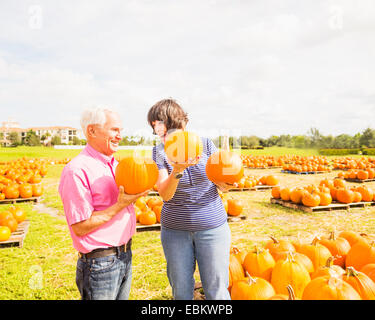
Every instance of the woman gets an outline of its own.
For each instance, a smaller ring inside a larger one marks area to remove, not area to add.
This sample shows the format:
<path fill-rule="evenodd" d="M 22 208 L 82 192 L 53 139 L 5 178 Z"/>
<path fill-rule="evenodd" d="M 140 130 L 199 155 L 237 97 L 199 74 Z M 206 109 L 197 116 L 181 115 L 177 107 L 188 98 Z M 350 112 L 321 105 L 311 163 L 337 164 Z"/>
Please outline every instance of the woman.
<path fill-rule="evenodd" d="M 201 138 L 203 145 L 203 151 L 200 157 L 183 164 L 170 163 L 164 151 L 164 142 L 167 135 L 172 132 L 179 129 L 185 130 L 188 120 L 187 114 L 173 99 L 165 99 L 156 103 L 148 112 L 148 122 L 162 142 L 157 146 L 153 148 L 153 160 L 157 163 L 159 170 L 159 177 L 157 183 L 158 191 L 164 202 L 161 214 L 161 240 L 167 263 L 167 275 L 172 288 L 173 297 L 177 300 L 193 300 L 194 288 L 194 274 L 197 261 L 204 292 L 207 300 L 229 300 L 230 296 L 228 291 L 229 273 L 230 230 L 227 221 L 227 215 L 217 190 L 218 186 L 224 192 L 232 186 L 224 184 L 217 186 L 208 180 L 205 172 L 205 168 L 208 157 L 217 150 L 212 141 L 207 138 Z"/>

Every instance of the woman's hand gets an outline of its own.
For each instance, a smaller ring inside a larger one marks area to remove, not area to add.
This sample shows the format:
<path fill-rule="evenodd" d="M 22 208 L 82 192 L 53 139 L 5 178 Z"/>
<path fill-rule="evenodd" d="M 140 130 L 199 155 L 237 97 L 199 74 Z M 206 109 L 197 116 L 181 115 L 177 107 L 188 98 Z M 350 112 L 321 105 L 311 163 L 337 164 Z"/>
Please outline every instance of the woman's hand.
<path fill-rule="evenodd" d="M 197 158 L 189 158 L 187 162 L 183 163 L 179 163 L 171 161 L 171 164 L 175 173 L 181 173 L 187 168 L 191 166 L 192 166 L 196 165 L 199 161 L 200 160 L 200 156 L 195 157 Z"/>

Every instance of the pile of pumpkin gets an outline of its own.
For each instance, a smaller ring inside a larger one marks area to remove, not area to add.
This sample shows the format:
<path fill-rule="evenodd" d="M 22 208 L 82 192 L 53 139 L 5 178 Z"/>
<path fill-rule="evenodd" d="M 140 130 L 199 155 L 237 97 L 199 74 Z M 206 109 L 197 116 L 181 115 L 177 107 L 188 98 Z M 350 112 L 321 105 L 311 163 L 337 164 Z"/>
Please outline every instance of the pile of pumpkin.
<path fill-rule="evenodd" d="M 344 179 L 356 179 L 361 180 L 374 179 L 375 177 L 375 168 L 367 168 L 365 169 L 361 169 L 357 170 L 355 169 L 351 169 L 345 172 L 340 172 L 338 173 L 338 177 Z"/>
<path fill-rule="evenodd" d="M 366 235 L 351 231 L 342 231 L 336 236 L 334 232 L 323 238 L 315 237 L 311 243 L 304 243 L 299 241 L 278 240 L 272 237 L 263 247 L 257 247 L 247 252 L 232 248 L 230 254 L 229 277 L 229 290 L 232 300 L 362 300 L 375 300 L 375 239 Z"/>
<path fill-rule="evenodd" d="M 20 207 L 14 206 L 10 206 L 8 210 L 0 212 L 0 242 L 8 240 L 10 237 L 12 232 L 16 231 L 18 227 L 18 225 L 26 219 L 26 212 Z"/>
<path fill-rule="evenodd" d="M 263 155 L 256 156 L 254 155 L 241 155 L 241 158 L 244 166 L 250 168 L 265 168 L 280 167 L 284 165 L 284 160 L 283 156 L 273 156 L 267 155 L 269 156 Z"/>
<path fill-rule="evenodd" d="M 237 182 L 237 188 L 251 188 L 260 185 L 276 186 L 279 182 L 278 178 L 274 175 L 265 175 L 260 177 L 256 177 L 255 175 L 246 174 Z"/>
<path fill-rule="evenodd" d="M 9 199 L 26 198 L 42 196 L 43 188 L 41 184 L 42 179 L 47 173 L 48 169 L 48 165 L 45 161 L 38 159 L 31 159 L 29 160 L 22 158 L 7 163 L 7 164 L 0 166 L 0 200 Z"/>
<path fill-rule="evenodd" d="M 368 202 L 375 201 L 375 196 L 374 192 L 370 187 L 363 185 L 356 187 L 349 187 L 343 179 L 336 178 L 332 180 L 324 179 L 320 181 L 319 186 L 311 185 L 300 187 L 291 188 L 283 186 L 277 186 L 272 188 L 271 192 L 272 198 L 281 199 L 285 201 L 290 201 L 296 204 L 302 204 L 309 207 L 322 206 L 330 205 L 334 201 L 346 204 L 361 202 Z"/>
<path fill-rule="evenodd" d="M 158 196 L 152 196 L 150 197 L 141 197 L 137 199 L 134 205 L 135 215 L 136 213 L 136 221 L 142 225 L 152 225 L 160 222 L 161 210 L 162 210 L 163 202 L 162 198 Z"/>
<path fill-rule="evenodd" d="M 375 168 L 375 158 L 369 157 L 353 158 L 355 157 L 341 157 L 333 159 L 333 168 L 336 169 L 342 169 L 340 170 L 349 169 L 360 169 L 362 170 L 368 168 Z"/>

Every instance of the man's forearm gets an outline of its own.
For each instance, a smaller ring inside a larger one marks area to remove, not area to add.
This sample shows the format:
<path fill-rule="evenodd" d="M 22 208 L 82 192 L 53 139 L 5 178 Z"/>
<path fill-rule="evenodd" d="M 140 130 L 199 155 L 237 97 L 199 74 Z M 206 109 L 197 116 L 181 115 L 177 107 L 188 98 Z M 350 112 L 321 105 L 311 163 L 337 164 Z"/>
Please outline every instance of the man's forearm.
<path fill-rule="evenodd" d="M 116 203 L 110 207 L 104 210 L 100 211 L 93 211 L 90 218 L 72 225 L 73 230 L 77 236 L 83 236 L 93 231 L 109 221 L 123 209 L 123 208 Z"/>

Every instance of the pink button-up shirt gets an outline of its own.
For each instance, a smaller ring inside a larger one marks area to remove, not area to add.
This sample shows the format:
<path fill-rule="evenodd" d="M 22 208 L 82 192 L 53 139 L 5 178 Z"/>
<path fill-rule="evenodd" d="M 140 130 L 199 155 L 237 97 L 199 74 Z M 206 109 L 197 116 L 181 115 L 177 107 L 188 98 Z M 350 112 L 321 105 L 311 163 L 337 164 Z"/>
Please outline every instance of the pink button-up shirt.
<path fill-rule="evenodd" d="M 136 220 L 133 205 L 128 206 L 110 220 L 93 231 L 83 236 L 77 236 L 72 229 L 71 225 L 90 218 L 93 211 L 101 211 L 115 204 L 117 201 L 119 191 L 115 181 L 115 170 L 118 163 L 113 156 L 109 157 L 97 151 L 88 144 L 79 155 L 74 158 L 64 167 L 60 180 L 59 191 L 63 204 L 66 218 L 75 249 L 83 253 L 89 252 L 95 249 L 121 245 L 126 243 L 135 234 Z"/>

